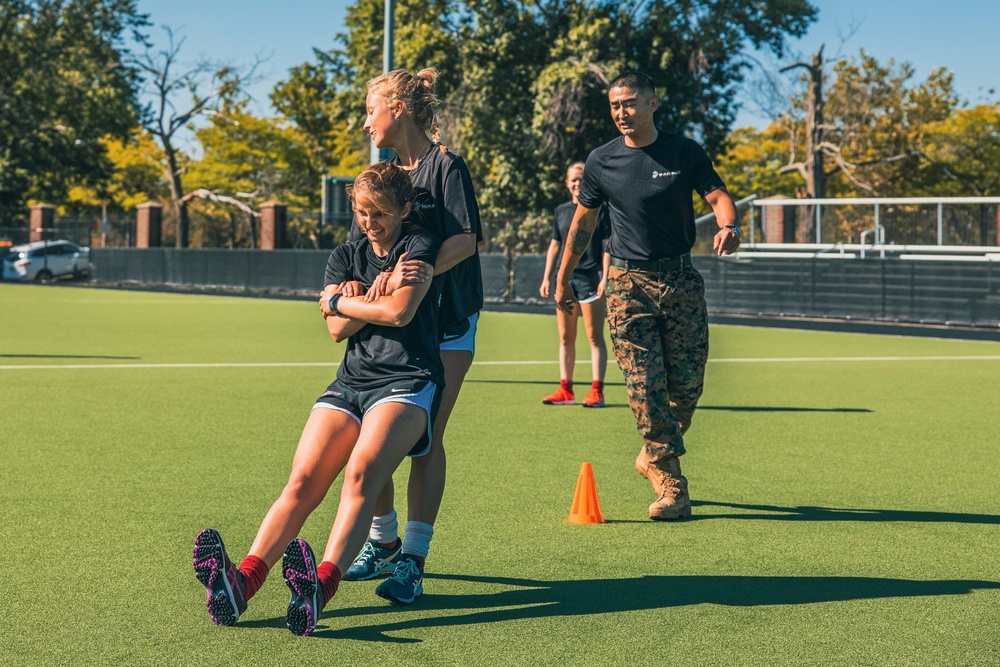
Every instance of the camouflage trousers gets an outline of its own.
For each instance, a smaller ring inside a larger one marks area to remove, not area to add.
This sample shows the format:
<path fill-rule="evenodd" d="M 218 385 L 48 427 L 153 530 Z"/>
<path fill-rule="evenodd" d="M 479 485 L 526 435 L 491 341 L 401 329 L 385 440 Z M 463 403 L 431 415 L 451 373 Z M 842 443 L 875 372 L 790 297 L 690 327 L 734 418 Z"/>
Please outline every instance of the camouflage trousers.
<path fill-rule="evenodd" d="M 606 290 L 609 329 L 617 362 L 624 375 L 630 406 L 634 414 L 639 432 L 646 444 L 646 452 L 651 462 L 682 455 L 685 451 L 683 435 L 689 427 L 702 391 L 709 346 L 707 315 L 703 277 L 692 267 L 661 273 L 622 269 L 610 267 Z"/>

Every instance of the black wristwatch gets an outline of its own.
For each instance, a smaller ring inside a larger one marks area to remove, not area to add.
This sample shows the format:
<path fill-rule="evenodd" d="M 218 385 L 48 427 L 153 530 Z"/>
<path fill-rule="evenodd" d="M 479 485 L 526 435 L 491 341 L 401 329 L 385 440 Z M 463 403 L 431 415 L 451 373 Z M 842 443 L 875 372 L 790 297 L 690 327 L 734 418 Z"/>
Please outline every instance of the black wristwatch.
<path fill-rule="evenodd" d="M 336 315 L 340 314 L 336 306 L 342 295 L 341 293 L 335 293 L 329 298 L 328 303 L 328 307 L 332 313 L 332 314 Z"/>
<path fill-rule="evenodd" d="M 731 229 L 734 233 L 737 238 L 741 238 L 741 233 L 739 227 L 735 225 L 724 225 L 720 228 L 725 229 Z"/>

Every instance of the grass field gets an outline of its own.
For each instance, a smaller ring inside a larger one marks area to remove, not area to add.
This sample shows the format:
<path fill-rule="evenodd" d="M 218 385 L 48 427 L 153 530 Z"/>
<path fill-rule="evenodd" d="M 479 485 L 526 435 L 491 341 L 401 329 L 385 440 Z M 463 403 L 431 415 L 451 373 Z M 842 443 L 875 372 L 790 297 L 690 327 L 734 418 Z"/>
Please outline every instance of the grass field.
<path fill-rule="evenodd" d="M 344 583 L 312 638 L 296 638 L 283 626 L 287 593 L 278 570 L 234 628 L 212 626 L 190 564 L 193 536 L 206 525 L 220 529 L 235 560 L 244 557 L 262 517 L 286 479 L 297 438 L 313 400 L 331 379 L 344 348 L 329 341 L 314 303 L 0 284 L 0 607 L 7 619 L 0 633 L 0 665 L 1000 665 L 1000 344 L 715 326 L 705 395 L 688 438 L 684 467 L 695 503 L 693 519 L 672 525 L 646 520 L 651 488 L 631 467 L 640 444 L 617 367 L 609 367 L 606 410 L 540 405 L 558 378 L 554 316 L 484 312 L 476 358 L 448 432 L 449 482 L 425 578 L 425 596 L 409 608 L 392 608 L 373 594 L 376 582 Z M 606 525 L 565 524 L 580 464 L 592 462 Z M 321 551 L 336 508 L 336 486 L 302 532 Z M 578 363 L 577 382 L 587 382 L 588 363 Z M 406 462 L 397 473 L 397 489 L 405 485 Z"/>

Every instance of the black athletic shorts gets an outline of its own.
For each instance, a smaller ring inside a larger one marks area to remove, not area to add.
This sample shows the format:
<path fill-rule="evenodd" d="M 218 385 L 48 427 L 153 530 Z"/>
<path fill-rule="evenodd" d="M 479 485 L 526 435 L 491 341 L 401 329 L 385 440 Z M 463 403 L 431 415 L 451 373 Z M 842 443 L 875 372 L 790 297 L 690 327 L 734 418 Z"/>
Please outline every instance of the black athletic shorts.
<path fill-rule="evenodd" d="M 577 301 L 581 303 L 589 303 L 598 299 L 598 288 L 601 278 L 600 271 L 594 270 L 595 271 L 581 272 L 574 271 L 571 275 L 569 283 L 575 294 Z"/>
<path fill-rule="evenodd" d="M 441 389 L 434 383 L 426 380 L 402 379 L 377 389 L 358 391 L 337 380 L 330 384 L 325 393 L 318 398 L 312 409 L 334 409 L 351 415 L 360 426 L 365 414 L 376 405 L 388 402 L 400 402 L 418 406 L 424 409 L 428 417 L 427 428 L 425 433 L 407 455 L 411 457 L 424 456 L 430 449 L 432 434 L 432 427 L 440 406 L 441 398 Z"/>

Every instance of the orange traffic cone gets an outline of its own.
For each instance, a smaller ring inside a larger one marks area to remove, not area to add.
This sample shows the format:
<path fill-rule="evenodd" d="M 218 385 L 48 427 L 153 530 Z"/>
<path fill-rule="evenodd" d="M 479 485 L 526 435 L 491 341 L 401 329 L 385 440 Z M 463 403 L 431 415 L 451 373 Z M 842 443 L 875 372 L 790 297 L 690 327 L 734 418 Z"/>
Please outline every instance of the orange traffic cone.
<path fill-rule="evenodd" d="M 592 468 L 590 462 L 584 462 L 581 467 L 569 515 L 566 521 L 570 523 L 581 524 L 595 524 L 604 522 L 604 517 L 601 510 Z"/>

